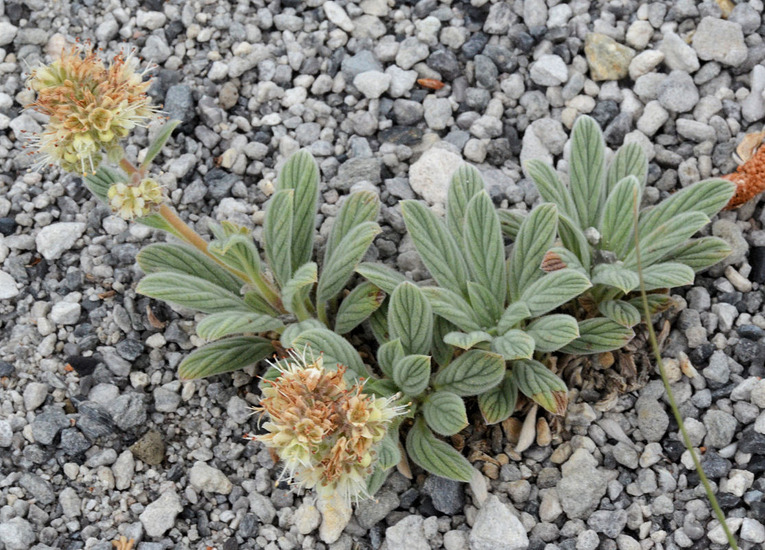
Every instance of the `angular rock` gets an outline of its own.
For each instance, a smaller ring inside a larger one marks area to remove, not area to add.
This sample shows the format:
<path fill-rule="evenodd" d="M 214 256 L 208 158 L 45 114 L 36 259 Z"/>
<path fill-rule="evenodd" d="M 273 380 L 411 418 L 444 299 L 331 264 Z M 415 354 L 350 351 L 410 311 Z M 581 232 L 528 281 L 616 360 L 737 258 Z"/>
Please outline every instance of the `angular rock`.
<path fill-rule="evenodd" d="M 203 491 L 221 494 L 230 494 L 234 486 L 224 473 L 217 469 L 203 462 L 199 461 L 194 464 L 189 473 L 189 482 L 196 488 Z"/>
<path fill-rule="evenodd" d="M 439 204 L 443 206 L 446 202 L 447 192 L 453 173 L 460 167 L 463 162 L 461 156 L 442 148 L 435 147 L 428 150 L 414 163 L 410 166 L 409 175 L 409 181 L 411 188 L 427 202 L 432 205 Z"/>
<path fill-rule="evenodd" d="M 630 63 L 635 54 L 634 50 L 617 42 L 604 34 L 596 33 L 589 33 L 585 39 L 585 52 L 592 79 L 596 81 L 618 80 L 627 76 Z"/>
<path fill-rule="evenodd" d="M 606 494 L 608 483 L 606 476 L 596 468 L 597 461 L 586 449 L 582 448 L 576 450 L 562 468 L 563 476 L 557 487 L 561 505 L 564 511 L 570 519 L 586 519 L 597 507 L 602 497 Z"/>
<path fill-rule="evenodd" d="M 177 515 L 184 510 L 179 497 L 174 491 L 167 491 L 162 493 L 160 497 L 146 507 L 144 511 L 139 517 L 147 535 L 154 538 L 162 537 L 165 533 L 173 527 Z"/>
<path fill-rule="evenodd" d="M 508 506 L 500 501 L 496 496 L 492 495 L 484 503 L 476 517 L 469 538 L 471 550 L 524 550 L 528 548 L 529 542 L 526 530 L 520 520 L 510 510 Z"/>
<path fill-rule="evenodd" d="M 87 225 L 83 222 L 60 222 L 42 228 L 37 235 L 35 240 L 38 252 L 40 252 L 46 260 L 56 260 L 66 251 L 72 248 L 74 244 L 83 234 Z"/>
<path fill-rule="evenodd" d="M 425 535 L 423 527 L 423 516 L 411 515 L 404 518 L 392 526 L 387 528 L 385 532 L 385 538 L 388 548 L 405 548 L 408 550 L 430 550 L 431 547 Z"/>
<path fill-rule="evenodd" d="M 707 16 L 702 19 L 693 36 L 692 45 L 701 60 L 714 60 L 727 65 L 734 66 L 740 65 L 747 59 L 748 51 L 740 24 L 723 20 L 715 17 Z"/>

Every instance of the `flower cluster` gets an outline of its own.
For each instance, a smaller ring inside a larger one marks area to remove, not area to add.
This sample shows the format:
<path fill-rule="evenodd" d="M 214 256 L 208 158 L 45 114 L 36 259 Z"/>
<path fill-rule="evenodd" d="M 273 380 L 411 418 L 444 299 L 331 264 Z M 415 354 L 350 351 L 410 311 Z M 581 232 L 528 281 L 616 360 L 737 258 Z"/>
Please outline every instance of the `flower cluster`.
<path fill-rule="evenodd" d="M 392 420 L 405 412 L 405 407 L 392 405 L 395 398 L 381 399 L 362 393 L 362 385 L 350 385 L 344 380 L 345 368 L 341 367 L 334 371 L 325 369 L 321 357 L 309 363 L 305 357 L 292 352 L 290 357 L 276 362 L 274 366 L 282 373 L 274 380 L 265 382 L 259 407 L 254 410 L 270 418 L 262 426 L 270 433 L 248 437 L 274 449 L 285 465 L 284 475 L 301 486 L 314 489 L 320 498 L 337 493 L 349 499 L 365 494 L 367 478 L 371 474 L 376 458 L 376 447 L 384 437 Z"/>
<path fill-rule="evenodd" d="M 36 145 L 42 157 L 40 164 L 56 163 L 69 172 L 94 173 L 105 153 L 113 160 L 118 160 L 123 152 L 118 142 L 127 136 L 130 130 L 145 123 L 156 112 L 147 93 L 151 80 L 144 80 L 145 71 L 137 73 L 131 62 L 132 55 L 118 54 L 107 68 L 90 46 L 77 45 L 63 50 L 59 59 L 48 65 L 38 67 L 31 71 L 27 86 L 37 93 L 37 100 L 27 106 L 50 117 L 44 132 L 36 137 Z"/>
<path fill-rule="evenodd" d="M 158 205 L 161 204 L 164 198 L 161 186 L 155 181 L 151 179 L 145 179 L 137 185 L 132 185 L 124 183 L 116 183 L 111 186 L 108 191 L 108 195 L 109 204 L 114 212 L 124 219 L 129 220 L 136 218 L 145 216 L 153 212 Z"/>

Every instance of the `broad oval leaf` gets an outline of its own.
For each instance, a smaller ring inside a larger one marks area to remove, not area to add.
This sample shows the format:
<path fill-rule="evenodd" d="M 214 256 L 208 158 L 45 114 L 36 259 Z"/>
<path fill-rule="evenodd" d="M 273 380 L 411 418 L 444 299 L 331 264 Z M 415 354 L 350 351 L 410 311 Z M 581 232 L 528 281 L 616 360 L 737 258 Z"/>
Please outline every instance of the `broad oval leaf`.
<path fill-rule="evenodd" d="M 636 177 L 641 186 L 641 188 L 645 186 L 648 168 L 648 161 L 641 145 L 637 143 L 628 143 L 619 148 L 612 160 L 609 166 L 606 177 L 606 193 L 610 194 L 617 183 L 626 177 L 631 175 Z"/>
<path fill-rule="evenodd" d="M 512 415 L 516 406 L 518 395 L 518 389 L 511 373 L 507 373 L 500 384 L 478 396 L 478 401 L 480 409 L 485 421 L 488 425 L 495 424 L 504 421 Z"/>
<path fill-rule="evenodd" d="M 480 173 L 475 167 L 464 164 L 453 173 L 448 191 L 446 207 L 446 214 L 447 226 L 456 242 L 463 244 L 465 214 L 468 204 L 473 197 L 484 189 L 484 183 Z"/>
<path fill-rule="evenodd" d="M 283 288 L 282 297 L 283 305 L 289 312 L 296 313 L 302 309 L 309 295 L 312 285 L 317 282 L 318 274 L 318 269 L 315 262 L 307 262 L 297 269 L 292 277 Z"/>
<path fill-rule="evenodd" d="M 640 263 L 646 268 L 672 252 L 682 244 L 695 233 L 709 223 L 709 218 L 703 213 L 699 211 L 692 211 L 679 214 L 659 225 L 650 232 L 644 235 L 641 233 L 639 249 L 640 255 Z M 635 269 L 638 264 L 637 252 L 634 246 L 624 259 L 625 267 Z"/>
<path fill-rule="evenodd" d="M 427 397 L 423 405 L 423 416 L 429 428 L 439 435 L 446 436 L 450 436 L 459 432 L 468 425 L 468 421 L 465 406 L 463 399 L 454 393 L 442 391 L 437 391 Z"/>
<path fill-rule="evenodd" d="M 204 279 L 179 273 L 163 272 L 146 275 L 137 285 L 136 292 L 140 294 L 206 313 L 237 311 L 247 312 L 252 310 L 239 296 Z"/>
<path fill-rule="evenodd" d="M 406 441 L 406 447 L 407 453 L 414 463 L 430 473 L 449 479 L 462 482 L 469 482 L 472 478 L 474 469 L 465 457 L 444 441 L 437 439 L 426 425 L 424 419 L 418 418 L 409 432 Z"/>
<path fill-rule="evenodd" d="M 294 191 L 289 189 L 275 192 L 269 201 L 266 211 L 263 228 L 263 246 L 267 260 L 276 280 L 282 289 L 291 278 L 293 271 L 291 256 L 293 212 L 293 203 Z"/>
<path fill-rule="evenodd" d="M 399 338 L 406 354 L 427 354 L 430 348 L 433 326 L 433 317 L 431 305 L 419 288 L 412 283 L 406 282 L 401 284 L 396 288 L 391 296 L 388 311 L 388 327 L 392 338 Z"/>
<path fill-rule="evenodd" d="M 495 326 L 501 315 L 503 302 L 498 302 L 489 289 L 478 283 L 469 280 L 468 285 L 468 294 L 472 309 L 476 317 L 484 328 L 489 328 Z"/>
<path fill-rule="evenodd" d="M 461 296 L 447 289 L 438 287 L 423 287 L 421 290 L 428 300 L 432 307 L 434 313 L 444 318 L 465 332 L 480 331 L 481 327 L 475 313 L 469 303 Z"/>
<path fill-rule="evenodd" d="M 464 350 L 470 349 L 479 343 L 491 341 L 492 338 L 490 334 L 482 331 L 474 331 L 469 333 L 457 332 L 451 332 L 445 335 L 443 339 L 445 343 L 449 344 Z"/>
<path fill-rule="evenodd" d="M 597 317 L 579 322 L 580 337 L 576 339 L 561 349 L 564 353 L 577 354 L 593 354 L 620 349 L 630 341 L 634 336 L 632 329 L 623 326 L 609 319 L 602 317 Z"/>
<path fill-rule="evenodd" d="M 539 316 L 551 311 L 577 297 L 592 286 L 588 278 L 580 272 L 572 269 L 565 269 L 549 273 L 526 288 L 521 299 L 527 306 L 532 316 Z"/>
<path fill-rule="evenodd" d="M 331 257 L 342 240 L 353 227 L 365 222 L 372 222 L 376 221 L 380 207 L 380 202 L 377 194 L 371 191 L 358 191 L 350 194 L 342 205 L 338 214 L 332 226 L 325 250 L 324 262 Z"/>
<path fill-rule="evenodd" d="M 386 296 L 384 292 L 370 282 L 363 282 L 348 294 L 343 300 L 338 310 L 335 323 L 335 331 L 339 334 L 344 334 L 352 330 L 371 315 L 375 311 L 379 308 Z"/>
<path fill-rule="evenodd" d="M 585 229 L 595 226 L 599 217 L 600 209 L 605 190 L 605 146 L 601 130 L 595 120 L 588 116 L 582 114 L 577 120 L 573 128 L 571 138 L 571 150 L 569 162 L 570 190 L 579 220 L 581 228 Z"/>
<path fill-rule="evenodd" d="M 172 134 L 175 128 L 180 125 L 182 121 L 178 120 L 168 120 L 159 131 L 150 145 L 144 158 L 141 164 L 142 169 L 148 167 L 160 152 Z"/>
<path fill-rule="evenodd" d="M 535 350 L 543 352 L 552 352 L 556 351 L 572 341 L 579 336 L 579 327 L 575 318 L 569 315 L 561 314 L 554 314 L 544 316 L 532 322 L 526 327 L 525 332 L 534 339 L 535 345 Z"/>
<path fill-rule="evenodd" d="M 598 311 L 607 318 L 625 327 L 632 327 L 638 324 L 642 318 L 637 308 L 629 303 L 622 300 L 609 300 L 598 303 Z"/>
<path fill-rule="evenodd" d="M 283 329 L 285 325 L 278 319 L 270 316 L 257 313 L 231 312 L 222 312 L 206 316 L 197 326 L 197 335 L 206 340 L 214 340 L 225 336 L 250 333 L 254 334 Z"/>
<path fill-rule="evenodd" d="M 518 234 L 509 262 L 508 284 L 511 301 L 518 301 L 525 289 L 544 274 L 540 268 L 541 263 L 545 253 L 552 247 L 556 234 L 558 214 L 555 205 L 547 203 L 539 206 L 533 210 L 524 221 Z"/>
<path fill-rule="evenodd" d="M 436 217 L 425 205 L 413 200 L 406 200 L 401 203 L 402 212 L 407 229 L 423 262 L 439 285 L 463 296 L 466 294 L 467 288 L 468 273 L 465 259 L 456 242 L 441 220 Z"/>
<path fill-rule="evenodd" d="M 401 459 L 401 454 L 398 441 L 398 429 L 389 429 L 388 431 L 381 441 L 376 450 L 377 452 L 377 463 L 381 468 L 386 469 L 390 468 L 398 464 Z"/>
<path fill-rule="evenodd" d="M 501 230 L 504 236 L 512 240 L 516 239 L 521 226 L 528 213 L 513 209 L 515 210 L 500 210 L 497 212 L 500 222 Z"/>
<path fill-rule="evenodd" d="M 383 344 L 378 348 L 377 357 L 378 364 L 385 376 L 392 378 L 396 363 L 404 357 L 405 353 L 400 341 L 401 340 L 397 338 Z"/>
<path fill-rule="evenodd" d="M 430 380 L 431 368 L 431 360 L 430 356 L 422 355 L 406 355 L 396 362 L 393 369 L 393 379 L 397 386 L 406 394 L 415 397 L 420 395 L 428 386 Z"/>
<path fill-rule="evenodd" d="M 593 271 L 592 283 L 609 286 L 619 289 L 626 294 L 633 290 L 639 286 L 639 278 L 637 273 L 618 264 L 599 264 Z"/>
<path fill-rule="evenodd" d="M 600 247 L 605 250 L 614 251 L 618 257 L 623 257 L 627 250 L 634 246 L 634 239 L 633 234 L 635 226 L 637 211 L 641 201 L 642 186 L 635 176 L 627 176 L 616 185 L 608 197 L 604 207 L 600 224 L 600 232 L 602 236 Z"/>
<path fill-rule="evenodd" d="M 715 237 L 701 237 L 703 238 L 693 239 L 677 248 L 664 258 L 664 260 L 682 263 L 688 266 L 697 272 L 712 266 L 726 258 L 732 251 L 729 245 L 722 239 Z"/>
<path fill-rule="evenodd" d="M 502 335 L 522 321 L 530 317 L 531 313 L 527 305 L 523 302 L 513 302 L 505 310 L 500 319 L 497 326 L 497 330 L 498 334 Z"/>
<path fill-rule="evenodd" d="M 292 347 L 300 350 L 307 347 L 315 354 L 322 353 L 325 365 L 329 368 L 335 368 L 339 365 L 343 365 L 358 375 L 366 378 L 371 375 L 358 353 L 350 343 L 341 336 L 325 328 L 316 328 L 301 333 L 292 341 Z"/>
<path fill-rule="evenodd" d="M 255 364 L 269 356 L 275 351 L 269 340 L 253 336 L 228 338 L 211 343 L 195 350 L 184 359 L 179 366 L 179 376 L 183 379 L 196 379 L 237 370 Z"/>
<path fill-rule="evenodd" d="M 378 263 L 362 262 L 355 269 L 356 273 L 364 277 L 374 284 L 390 296 L 398 285 L 407 281 L 406 277 L 395 270 L 383 264 Z"/>
<path fill-rule="evenodd" d="M 390 336 L 389 332 L 387 319 L 389 298 L 382 303 L 382 305 L 369 317 L 368 322 L 369 326 L 377 342 L 382 345 L 390 340 Z"/>
<path fill-rule="evenodd" d="M 525 162 L 524 166 L 525 170 L 534 182 L 540 195 L 544 201 L 552 203 L 556 205 L 560 213 L 570 216 L 576 216 L 576 211 L 571 194 L 567 186 L 563 184 L 554 169 L 547 163 L 539 159 L 532 159 Z"/>
<path fill-rule="evenodd" d="M 298 336 L 304 332 L 315 329 L 326 329 L 325 325 L 316 319 L 308 319 L 301 322 L 288 324 L 281 336 L 280 341 L 281 346 L 287 349 L 294 348 L 293 343 Z"/>
<path fill-rule="evenodd" d="M 535 342 L 532 337 L 521 330 L 514 329 L 508 331 L 504 334 L 493 339 L 491 343 L 493 351 L 503 356 L 504 360 L 514 360 L 518 359 L 531 358 L 534 352 L 535 346 Z"/>
<path fill-rule="evenodd" d="M 487 193 L 483 191 L 474 196 L 468 204 L 464 224 L 465 228 L 464 239 L 466 255 L 473 280 L 488 289 L 500 308 L 505 302 L 507 288 L 504 245 L 500 227 L 500 222 L 493 204 Z"/>
<path fill-rule="evenodd" d="M 326 302 L 339 294 L 353 273 L 358 264 L 366 253 L 375 237 L 381 232 L 380 227 L 374 222 L 364 222 L 351 228 L 339 244 L 336 251 L 323 266 L 317 289 L 317 302 Z"/>
<path fill-rule="evenodd" d="M 455 350 L 453 346 L 444 341 L 446 335 L 452 332 L 456 332 L 457 327 L 442 317 L 437 315 L 434 318 L 434 324 L 431 348 L 432 357 L 439 366 L 445 366 L 452 360 Z"/>
<path fill-rule="evenodd" d="M 462 396 L 477 395 L 486 391 L 498 384 L 502 379 L 505 369 L 505 362 L 501 355 L 481 350 L 471 350 L 462 354 L 439 372 L 434 379 L 434 385 L 437 390 L 449 391 Z"/>
<path fill-rule="evenodd" d="M 566 411 L 568 400 L 568 390 L 566 384 L 543 364 L 537 361 L 527 359 L 512 362 L 512 377 L 518 388 L 522 393 L 550 412 L 557 415 L 563 415 Z"/>
<path fill-rule="evenodd" d="M 645 290 L 653 290 L 663 288 L 671 288 L 693 284 L 695 277 L 693 269 L 685 264 L 674 262 L 664 262 L 655 264 L 647 267 L 642 270 L 643 279 Z"/>
<path fill-rule="evenodd" d="M 277 190 L 294 189 L 291 258 L 293 272 L 311 259 L 313 251 L 314 229 L 316 218 L 319 189 L 319 168 L 311 154 L 305 150 L 301 150 L 292 155 L 280 170 L 277 180 Z"/>

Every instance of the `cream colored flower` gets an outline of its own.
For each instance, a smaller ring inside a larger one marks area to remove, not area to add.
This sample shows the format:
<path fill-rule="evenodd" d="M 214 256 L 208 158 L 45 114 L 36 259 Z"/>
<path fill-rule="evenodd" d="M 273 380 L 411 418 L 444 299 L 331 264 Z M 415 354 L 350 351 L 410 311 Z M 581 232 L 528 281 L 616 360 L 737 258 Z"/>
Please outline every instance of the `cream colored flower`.
<path fill-rule="evenodd" d="M 114 212 L 124 219 L 129 220 L 151 214 L 164 199 L 161 186 L 152 179 L 146 179 L 136 186 L 123 183 L 115 183 L 109 188 L 107 196 L 109 204 Z"/>

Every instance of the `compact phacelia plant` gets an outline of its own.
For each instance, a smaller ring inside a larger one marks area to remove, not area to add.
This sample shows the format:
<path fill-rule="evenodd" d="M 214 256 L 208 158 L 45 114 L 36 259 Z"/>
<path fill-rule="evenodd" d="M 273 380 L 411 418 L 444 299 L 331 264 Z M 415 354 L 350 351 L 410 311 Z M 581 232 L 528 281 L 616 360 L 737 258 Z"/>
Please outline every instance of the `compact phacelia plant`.
<path fill-rule="evenodd" d="M 487 423 L 500 422 L 513 414 L 521 393 L 554 414 L 565 413 L 568 389 L 551 368 L 553 353 L 584 354 L 618 349 L 630 340 L 640 319 L 632 295 L 638 285 L 638 259 L 630 244 L 637 227 L 645 282 L 653 290 L 693 282 L 693 270 L 710 266 L 729 252 L 723 241 L 713 238 L 689 239 L 732 197 L 733 184 L 720 180 L 702 181 L 635 215 L 645 183 L 646 160 L 637 146 L 624 146 L 607 168 L 601 132 L 590 118 L 580 117 L 572 136 L 569 186 L 564 185 L 552 168 L 533 160 L 527 167 L 546 202 L 526 214 L 495 210 L 477 170 L 463 165 L 451 180 L 445 222 L 416 200 L 401 203 L 406 227 L 436 284 L 419 285 L 387 266 L 362 261 L 378 233 L 379 198 L 373 191 L 354 192 L 344 199 L 322 251 L 314 247 L 320 185 L 319 168 L 310 154 L 302 150 L 285 161 L 266 209 L 260 247 L 248 229 L 226 221 L 210 225 L 212 239 L 208 241 L 181 220 L 150 173 L 152 164 L 178 123 L 171 121 L 158 131 L 138 166 L 127 158 L 119 142 L 156 112 L 146 94 L 149 83 L 133 68 L 130 56 L 118 56 L 107 68 L 87 46 L 76 46 L 50 65 L 33 70 L 28 85 L 39 94 L 31 107 L 51 116 L 46 129 L 35 141 L 43 160 L 84 175 L 87 187 L 119 216 L 172 234 L 174 241 L 149 245 L 138 254 L 137 262 L 146 274 L 135 289 L 141 294 L 207 314 L 197 325 L 197 335 L 210 342 L 189 354 L 178 367 L 181 378 L 201 378 L 255 365 L 268 357 L 281 357 L 262 375 L 260 411 L 267 433 L 251 437 L 272 448 L 285 464 L 285 476 L 327 498 L 338 494 L 347 499 L 374 494 L 393 467 L 409 458 L 427 471 L 455 480 L 472 481 L 477 473 L 466 458 L 438 436 L 455 435 L 469 424 L 465 399 L 475 397 Z M 656 309 L 663 303 L 661 294 L 650 294 Z M 365 344 L 363 356 L 352 342 Z"/>

